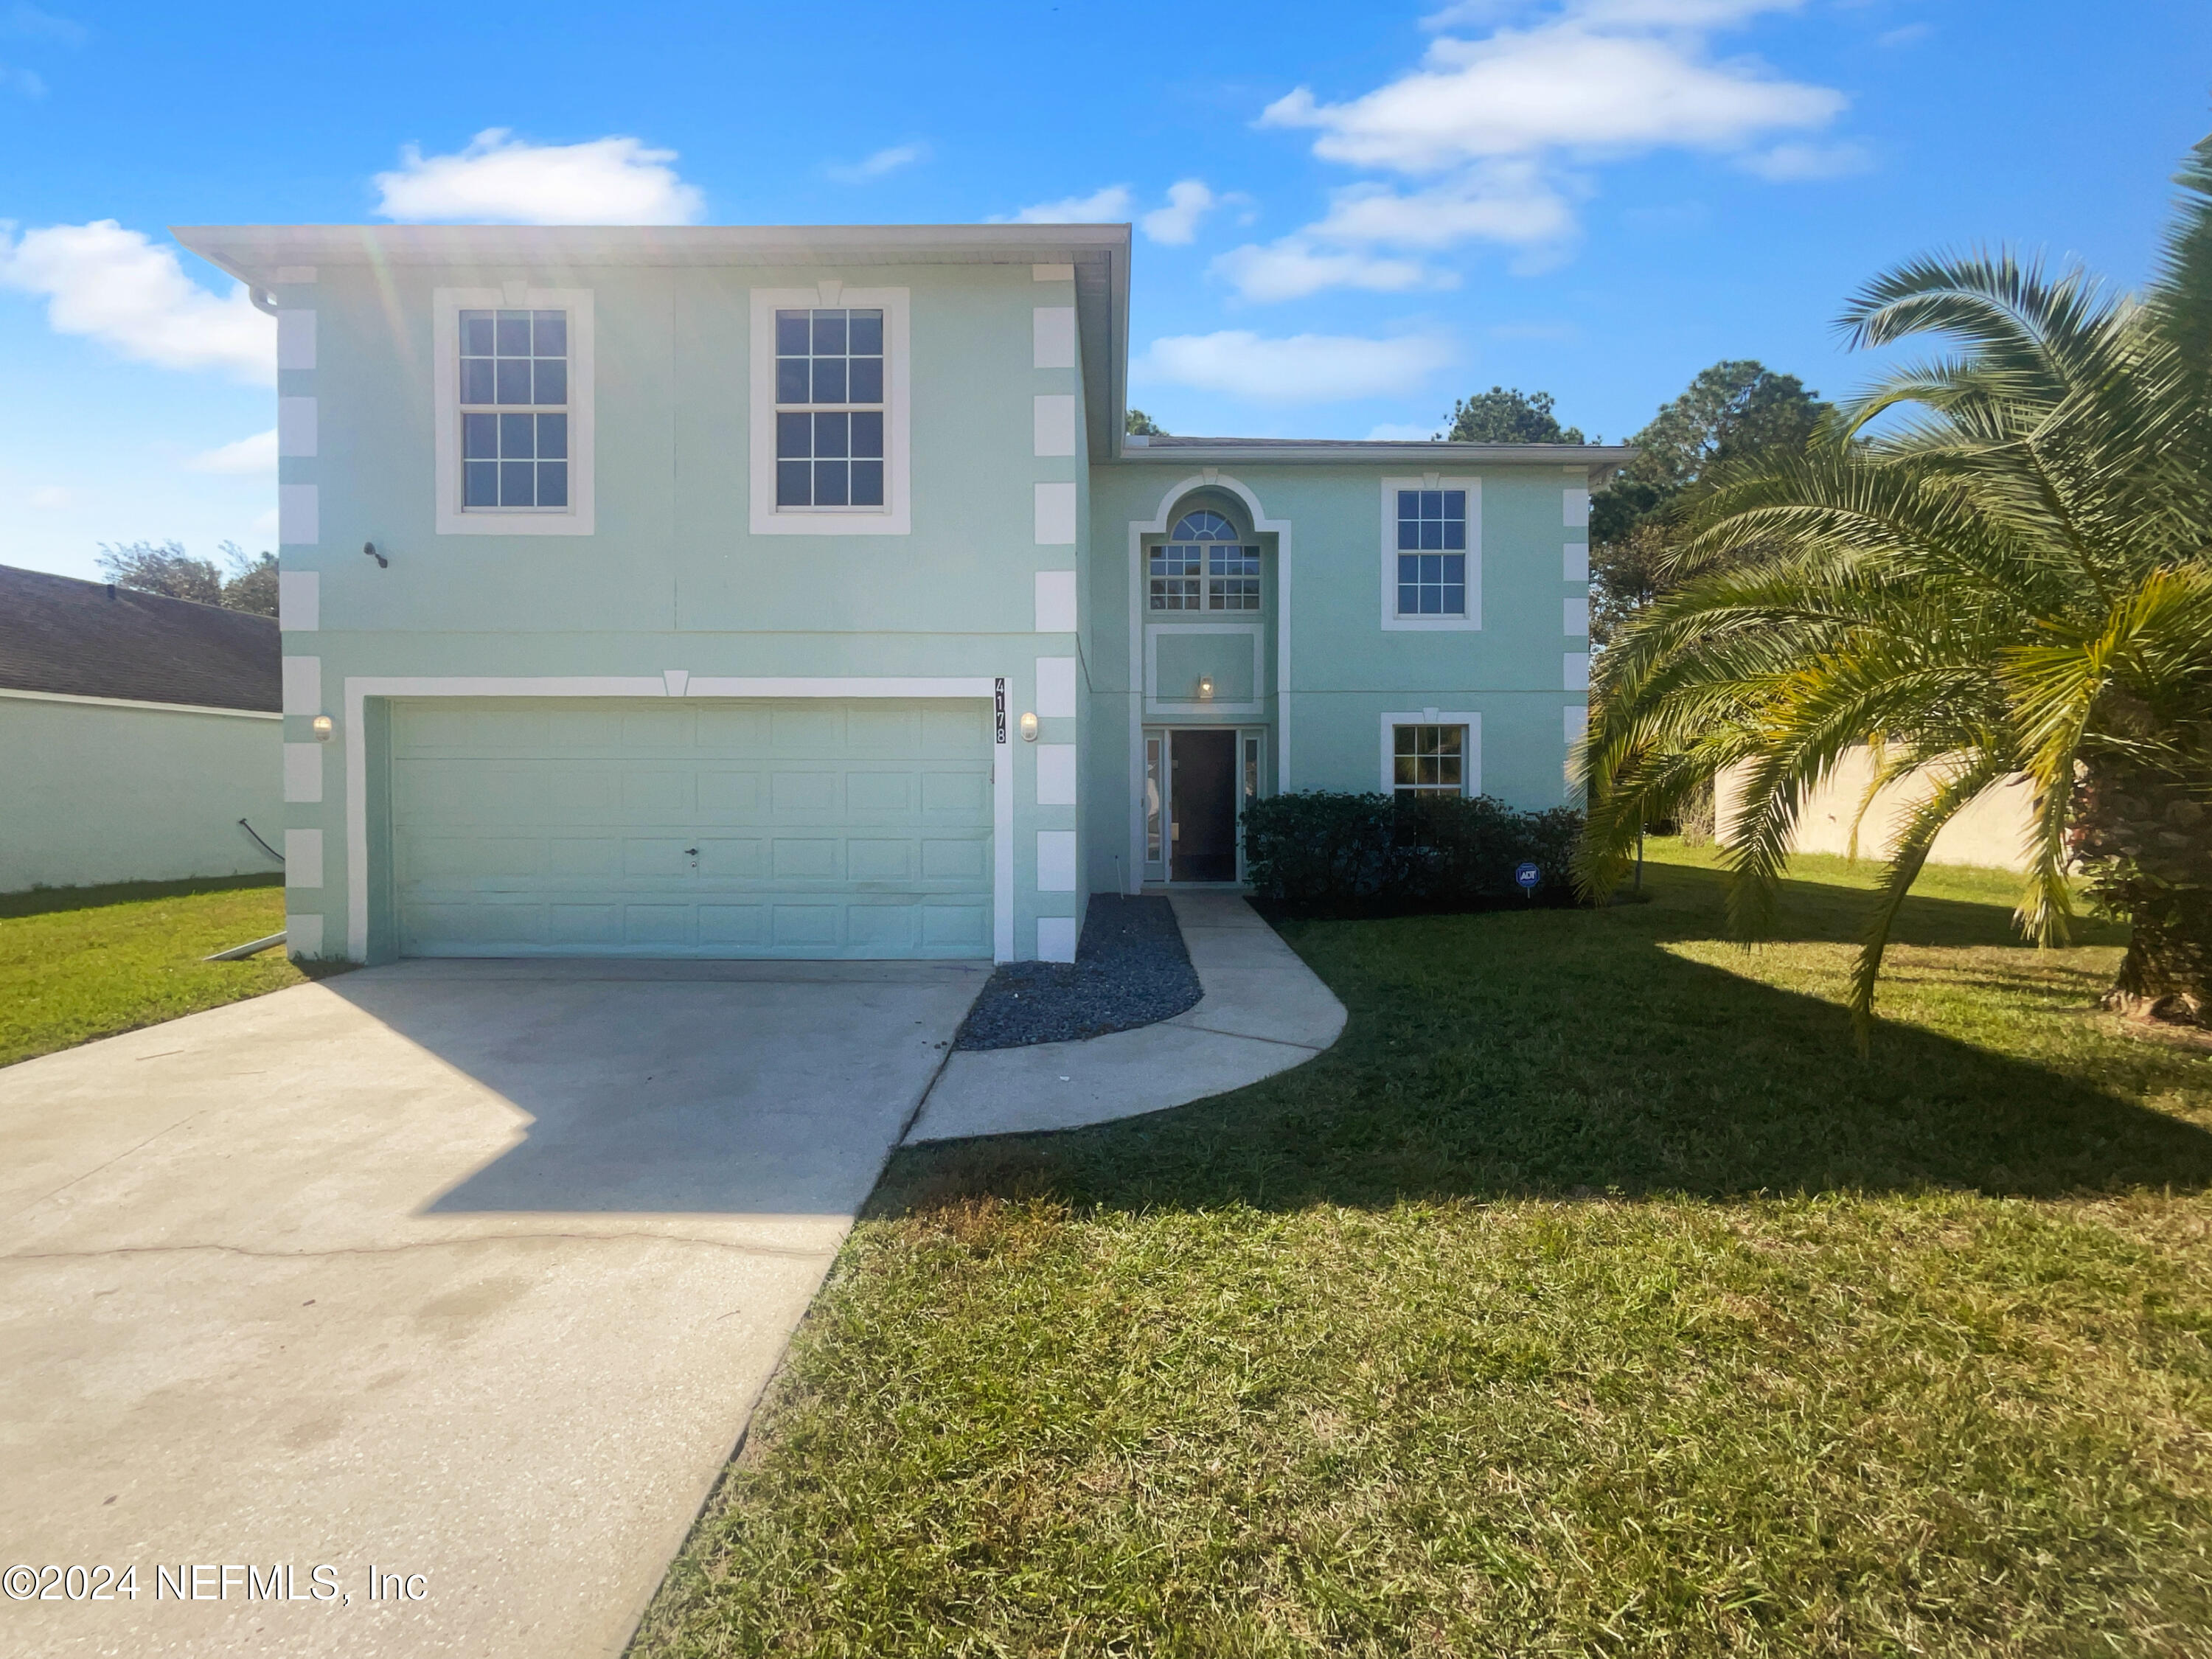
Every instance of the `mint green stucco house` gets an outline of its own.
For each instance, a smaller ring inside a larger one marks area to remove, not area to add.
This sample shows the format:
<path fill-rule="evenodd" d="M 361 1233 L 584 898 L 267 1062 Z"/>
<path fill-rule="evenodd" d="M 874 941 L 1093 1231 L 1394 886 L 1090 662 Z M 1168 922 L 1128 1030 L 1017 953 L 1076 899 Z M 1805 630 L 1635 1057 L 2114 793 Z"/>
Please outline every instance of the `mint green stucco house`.
<path fill-rule="evenodd" d="M 1071 958 L 1086 895 L 1170 881 L 1235 881 L 1242 803 L 1277 790 L 1413 787 L 1485 792 L 1529 808 L 1558 805 L 1587 702 L 1587 491 L 1622 449 L 1123 437 L 1130 242 L 1127 226 L 635 228 L 265 227 L 181 229 L 179 240 L 248 283 L 277 318 L 289 932 L 295 953 L 376 960 L 406 955 Z"/>

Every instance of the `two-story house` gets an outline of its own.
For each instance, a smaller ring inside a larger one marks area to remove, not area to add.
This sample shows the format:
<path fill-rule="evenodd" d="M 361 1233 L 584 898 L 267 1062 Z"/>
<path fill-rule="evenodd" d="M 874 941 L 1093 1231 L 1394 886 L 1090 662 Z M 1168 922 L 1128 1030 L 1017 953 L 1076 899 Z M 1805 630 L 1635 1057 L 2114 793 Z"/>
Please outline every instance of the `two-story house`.
<path fill-rule="evenodd" d="M 1486 792 L 1528 808 L 1558 805 L 1587 702 L 1587 492 L 1621 448 L 1124 437 L 1130 240 L 1127 226 L 637 228 L 256 227 L 180 229 L 178 240 L 241 279 L 277 320 L 288 933 L 295 954 L 379 960 L 405 955 L 1072 958 L 1087 894 L 1238 878 L 1238 817 L 1255 795 L 1304 788 Z"/>

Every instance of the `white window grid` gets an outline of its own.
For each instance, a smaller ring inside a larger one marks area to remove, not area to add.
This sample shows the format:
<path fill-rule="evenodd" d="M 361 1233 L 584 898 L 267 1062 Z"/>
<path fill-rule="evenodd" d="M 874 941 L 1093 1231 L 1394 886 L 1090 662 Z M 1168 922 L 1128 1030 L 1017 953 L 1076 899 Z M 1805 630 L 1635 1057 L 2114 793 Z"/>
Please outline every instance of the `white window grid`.
<path fill-rule="evenodd" d="M 571 382 L 569 314 L 561 307 L 465 307 L 458 313 L 457 403 L 460 429 L 460 510 L 465 513 L 567 513 L 571 504 L 569 400 Z"/>
<path fill-rule="evenodd" d="M 886 441 L 888 346 L 885 313 L 879 307 L 779 307 L 775 313 L 775 508 L 779 513 L 881 514 L 888 499 Z"/>
<path fill-rule="evenodd" d="M 1261 607 L 1261 548 L 1243 543 L 1236 527 L 1220 514 L 1200 510 L 1184 514 L 1163 542 L 1149 549 L 1147 568 L 1149 609 L 1157 611 L 1258 611 Z"/>
<path fill-rule="evenodd" d="M 1394 790 L 1401 794 L 1461 795 L 1466 792 L 1467 727 L 1456 724 L 1400 724 L 1393 727 Z"/>

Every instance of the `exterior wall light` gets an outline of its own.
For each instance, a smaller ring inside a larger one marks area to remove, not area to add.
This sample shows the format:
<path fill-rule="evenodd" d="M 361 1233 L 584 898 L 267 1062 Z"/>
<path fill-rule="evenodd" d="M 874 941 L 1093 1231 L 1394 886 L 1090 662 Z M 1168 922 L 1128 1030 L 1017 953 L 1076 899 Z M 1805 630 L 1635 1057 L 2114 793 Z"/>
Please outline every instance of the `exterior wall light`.
<path fill-rule="evenodd" d="M 329 714 L 317 714 L 311 722 L 311 728 L 315 739 L 319 742 L 330 742 L 334 735 L 334 721 Z"/>
<path fill-rule="evenodd" d="M 1214 681 L 1211 676 L 1200 676 L 1198 684 L 1198 694 L 1200 701 L 1211 701 L 1214 696 Z"/>
<path fill-rule="evenodd" d="M 1025 712 L 1021 714 L 1018 724 L 1020 734 L 1024 742 L 1036 742 L 1039 735 L 1039 722 L 1037 715 L 1033 712 Z"/>

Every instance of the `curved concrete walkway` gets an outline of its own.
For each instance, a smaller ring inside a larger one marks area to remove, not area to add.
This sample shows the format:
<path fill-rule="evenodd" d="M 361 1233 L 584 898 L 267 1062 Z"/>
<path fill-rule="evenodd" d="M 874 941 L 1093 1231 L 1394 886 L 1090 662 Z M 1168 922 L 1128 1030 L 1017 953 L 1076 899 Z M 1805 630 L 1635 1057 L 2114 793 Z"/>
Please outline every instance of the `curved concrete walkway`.
<path fill-rule="evenodd" d="M 955 1051 L 927 1095 L 905 1142 L 1069 1128 L 1161 1110 L 1241 1087 L 1304 1062 L 1333 1044 L 1346 1024 L 1346 1011 L 1323 983 L 1241 897 L 1226 892 L 1169 895 L 1202 991 L 1201 1000 L 1183 1014 L 1144 1027 L 1083 1041 L 985 1051 Z"/>

